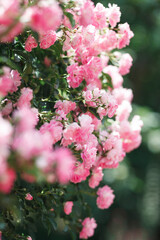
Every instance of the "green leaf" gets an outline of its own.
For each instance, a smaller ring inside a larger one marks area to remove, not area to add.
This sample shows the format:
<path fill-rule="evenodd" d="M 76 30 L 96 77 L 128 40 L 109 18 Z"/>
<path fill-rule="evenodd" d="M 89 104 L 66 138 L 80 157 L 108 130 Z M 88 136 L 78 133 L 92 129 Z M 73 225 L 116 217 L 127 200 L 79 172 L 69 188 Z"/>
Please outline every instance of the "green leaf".
<path fill-rule="evenodd" d="M 39 41 L 39 37 L 38 33 L 32 30 L 32 34 L 34 38 L 35 38 L 38 43 Z"/>
<path fill-rule="evenodd" d="M 70 21 L 71 24 L 74 29 L 75 26 L 75 22 L 73 14 L 72 14 L 69 12 L 64 12 L 64 15 L 67 16 Z"/>
<path fill-rule="evenodd" d="M 72 231 L 71 230 L 71 234 L 72 240 L 77 240 L 76 234 Z"/>
<path fill-rule="evenodd" d="M 56 231 L 57 229 L 57 224 L 54 220 L 53 218 L 49 217 L 48 219 L 50 223 L 51 224 L 53 229 Z"/>
<path fill-rule="evenodd" d="M 57 42 L 52 46 L 53 51 L 54 50 L 57 57 L 60 58 L 60 54 L 61 55 L 63 51 L 62 50 L 62 45 L 59 41 L 55 41 Z"/>
<path fill-rule="evenodd" d="M 95 108 L 90 107 L 89 109 L 89 113 L 90 112 L 96 117 L 100 120 L 100 117 Z"/>
<path fill-rule="evenodd" d="M 22 73 L 22 71 L 20 67 L 18 67 L 20 66 L 16 64 L 12 61 L 6 57 L 0 57 L 0 63 L 4 63 L 10 67 L 11 68 L 15 70 L 18 70 L 19 73 Z"/>
<path fill-rule="evenodd" d="M 102 72 L 102 78 L 101 76 L 102 82 L 103 80 L 107 80 L 107 82 L 102 84 L 105 86 L 103 87 L 105 88 L 109 87 L 113 88 L 112 81 L 112 79 L 110 75 L 106 73 Z"/>

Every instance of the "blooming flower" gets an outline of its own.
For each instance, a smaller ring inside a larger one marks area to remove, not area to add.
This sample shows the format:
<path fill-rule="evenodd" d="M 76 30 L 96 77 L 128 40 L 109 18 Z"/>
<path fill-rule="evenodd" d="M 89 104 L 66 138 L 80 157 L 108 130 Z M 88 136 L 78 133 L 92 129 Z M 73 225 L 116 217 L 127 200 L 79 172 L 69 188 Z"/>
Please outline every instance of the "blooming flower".
<path fill-rule="evenodd" d="M 111 26 L 111 27 L 115 27 L 120 20 L 120 18 L 121 14 L 120 9 L 116 4 L 110 5 L 112 4 L 108 4 L 109 9 L 108 7 L 107 10 L 107 15 L 109 22 Z"/>
<path fill-rule="evenodd" d="M 96 167 L 98 168 L 94 168 L 92 172 L 92 174 L 89 180 L 89 187 L 94 188 L 98 186 L 103 177 L 103 175 L 102 168 L 100 167 Z"/>
<path fill-rule="evenodd" d="M 65 202 L 64 206 L 64 210 L 65 214 L 69 215 L 72 211 L 73 203 L 72 201 L 68 201 L 66 202 Z"/>
<path fill-rule="evenodd" d="M 22 88 L 21 91 L 21 95 L 18 101 L 17 105 L 19 108 L 26 107 L 30 107 L 31 105 L 30 101 L 32 100 L 33 96 L 33 90 L 30 88 Z"/>
<path fill-rule="evenodd" d="M 79 235 L 79 238 L 82 239 L 88 239 L 88 237 L 90 237 L 94 235 L 94 230 L 97 226 L 96 222 L 94 218 L 90 218 L 88 217 L 84 219 L 82 223 L 82 227 L 83 226 L 81 231 Z"/>
<path fill-rule="evenodd" d="M 31 8 L 32 12 L 30 22 L 31 27 L 36 31 L 42 34 L 50 30 L 56 30 L 59 26 L 61 22 L 62 18 L 62 11 L 56 1 L 40 1 L 42 2 L 38 5 Z"/>
<path fill-rule="evenodd" d="M 55 43 L 56 39 L 56 32 L 51 30 L 47 32 L 48 33 L 43 34 L 40 40 L 40 48 L 45 49 L 49 48 L 51 46 Z"/>
<path fill-rule="evenodd" d="M 108 186 L 107 185 L 103 187 L 98 189 L 97 194 L 98 195 L 97 200 L 97 204 L 98 208 L 102 209 L 106 209 L 110 207 L 113 202 L 115 195 L 113 194 L 113 190 Z"/>
<path fill-rule="evenodd" d="M 25 197 L 25 199 L 30 201 L 33 200 L 33 196 L 29 193 L 27 193 Z"/>
<path fill-rule="evenodd" d="M 119 73 L 122 75 L 128 74 L 132 65 L 132 61 L 133 61 L 132 57 L 127 53 L 125 54 L 123 54 L 119 62 Z"/>
<path fill-rule="evenodd" d="M 38 45 L 36 39 L 31 35 L 30 34 L 25 43 L 25 50 L 29 52 L 31 52 L 34 47 L 35 49 Z"/>
<path fill-rule="evenodd" d="M 8 192 L 9 194 L 14 184 L 14 182 L 16 179 L 16 174 L 14 170 L 10 168 L 9 168 L 5 170 L 5 173 L 4 171 L 2 175 L 1 173 L 0 180 L 0 192 L 8 194 Z"/>

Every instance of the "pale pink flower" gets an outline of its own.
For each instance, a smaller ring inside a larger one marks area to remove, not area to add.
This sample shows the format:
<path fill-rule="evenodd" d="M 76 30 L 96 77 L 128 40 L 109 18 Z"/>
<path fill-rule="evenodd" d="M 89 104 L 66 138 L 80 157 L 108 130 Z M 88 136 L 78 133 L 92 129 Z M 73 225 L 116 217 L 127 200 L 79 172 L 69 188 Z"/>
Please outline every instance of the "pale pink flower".
<path fill-rule="evenodd" d="M 103 132 L 100 132 L 100 137 L 103 147 L 103 151 L 106 152 L 105 157 L 99 157 L 98 162 L 97 160 L 97 165 L 102 167 L 103 168 L 116 168 L 119 164 L 124 158 L 125 154 L 122 143 L 122 138 L 121 140 L 119 132 L 115 131 L 111 132 L 113 133 L 107 134 L 109 133 L 105 131 L 101 131 Z"/>
<path fill-rule="evenodd" d="M 60 140 L 61 140 L 62 136 L 62 132 L 63 126 L 60 122 L 53 120 L 51 120 L 50 123 L 45 123 L 41 126 L 40 131 L 43 135 L 44 134 L 47 132 L 50 134 L 52 139 L 53 143 L 54 144 Z"/>
<path fill-rule="evenodd" d="M 23 30 L 23 26 L 22 23 L 18 22 L 15 26 L 11 28 L 11 29 L 8 33 L 8 34 L 3 36 L 1 39 L 2 42 L 12 42 L 14 38 L 15 37 L 19 35 Z M 5 27 L 1 27 L 0 30 L 0 34 L 4 35 L 2 34 L 8 29 Z"/>
<path fill-rule="evenodd" d="M 10 143 L 12 138 L 13 128 L 9 121 L 6 120 L 2 118 L 1 114 L 0 117 L 0 154 L 1 152 L 1 147 L 3 151 L 4 146 L 7 145 L 7 147 Z"/>
<path fill-rule="evenodd" d="M 94 147 L 90 142 L 84 146 L 84 149 L 82 153 L 81 154 L 82 160 L 83 158 L 85 168 L 86 168 L 90 169 L 94 164 L 96 159 L 97 149 L 98 148 Z"/>
<path fill-rule="evenodd" d="M 81 127 L 75 129 L 74 136 L 74 142 L 76 142 L 78 144 L 82 145 L 87 142 L 90 136 L 94 129 L 94 125 L 92 123 L 92 118 L 87 115 L 83 114 L 78 118 L 78 119 L 80 123 Z"/>
<path fill-rule="evenodd" d="M 38 110 L 35 108 L 33 108 L 23 107 L 19 109 L 15 111 L 14 110 L 13 117 L 14 121 L 17 123 L 16 128 L 16 132 L 20 133 L 21 132 L 27 131 L 34 128 L 38 122 L 39 121 L 38 114 Z"/>
<path fill-rule="evenodd" d="M 107 139 L 106 139 L 104 143 L 103 141 L 103 150 L 108 151 L 112 149 L 112 147 L 113 149 L 118 139 L 119 135 L 118 133 L 114 132 L 110 133 L 112 134 L 108 134 Z"/>
<path fill-rule="evenodd" d="M 113 103 L 110 102 L 109 104 L 108 113 L 108 117 L 111 118 L 114 116 L 118 107 L 117 103 L 115 102 L 117 101 L 113 101 Z M 112 98 L 112 99 L 116 100 L 113 98 Z"/>
<path fill-rule="evenodd" d="M 33 200 L 33 196 L 29 193 L 27 193 L 25 197 L 25 199 L 30 201 Z"/>
<path fill-rule="evenodd" d="M 119 34 L 118 44 L 118 48 L 120 49 L 126 47 L 128 44 L 129 46 L 130 40 L 134 35 L 132 31 L 130 29 L 130 25 L 129 27 L 128 23 L 123 23 L 125 24 L 119 24 L 118 29 L 119 27 L 118 36 Z"/>
<path fill-rule="evenodd" d="M 83 92 L 83 96 L 86 102 L 87 101 L 91 101 L 93 97 L 92 91 L 90 90 L 85 91 L 87 92 Z"/>
<path fill-rule="evenodd" d="M 80 25 L 85 26 L 83 27 L 87 27 L 88 26 L 86 25 L 93 24 L 94 20 L 94 5 L 92 1 L 88 0 L 87 1 L 86 0 L 80 10 L 80 20 L 79 18 Z"/>
<path fill-rule="evenodd" d="M 106 19 L 106 9 L 101 3 L 97 3 L 95 8 L 94 9 L 94 20 L 93 24 L 96 28 L 101 29 L 106 27 L 107 26 Z"/>
<path fill-rule="evenodd" d="M 36 6 L 32 7 L 32 12 L 30 24 L 33 29 L 39 33 L 42 34 L 50 30 L 56 30 L 59 26 L 61 24 L 62 16 L 62 11 L 56 1 L 55 1 L 51 4 L 47 6 Z"/>
<path fill-rule="evenodd" d="M 14 26 L 11 25 L 14 23 L 14 22 L 19 13 L 19 1 L 17 0 L 5 0 L 7 1 L 0 0 L 0 34 L 5 35 L 1 37 L 1 42 L 11 42 L 15 36 L 19 34 L 22 30 L 23 27 L 21 23 L 19 22 Z"/>
<path fill-rule="evenodd" d="M 83 66 L 78 66 L 78 63 L 75 63 L 67 67 L 67 71 L 69 75 L 67 79 L 68 83 L 69 83 L 70 87 L 75 88 L 77 88 L 83 80 L 84 78 L 84 71 Z"/>
<path fill-rule="evenodd" d="M 92 119 L 92 123 L 94 126 L 94 130 L 96 130 L 96 132 L 99 128 L 101 124 L 101 120 L 100 120 L 91 113 L 90 112 L 86 112 L 86 115 L 89 115 Z"/>
<path fill-rule="evenodd" d="M 45 49 L 49 48 L 51 46 L 55 43 L 56 39 L 56 32 L 52 30 L 49 31 L 43 35 L 42 36 L 40 40 L 40 48 Z"/>
<path fill-rule="evenodd" d="M 99 46 L 102 52 L 103 51 L 110 51 L 116 48 L 117 46 L 117 36 L 115 32 L 115 31 L 107 29 L 106 32 L 106 34 L 101 36 L 99 36 Z"/>
<path fill-rule="evenodd" d="M 3 74 L 0 78 L 0 95 L 4 96 L 7 95 L 8 92 L 11 92 L 12 93 L 18 90 L 18 86 L 20 86 L 21 82 L 20 80 L 21 78 L 17 70 L 12 70 L 10 73 L 10 68 L 6 67 L 3 67 L 4 76 Z"/>
<path fill-rule="evenodd" d="M 70 150 L 66 148 L 59 148 L 53 153 L 55 153 L 56 165 L 56 173 L 58 180 L 61 184 L 67 184 L 70 180 L 72 177 L 73 173 L 73 169 L 75 162 L 76 159 L 75 158 Z"/>
<path fill-rule="evenodd" d="M 32 100 L 33 96 L 33 90 L 29 88 L 22 88 L 21 91 L 21 95 L 17 103 L 17 105 L 19 108 L 26 107 L 30 107 L 31 105 L 30 101 Z"/>
<path fill-rule="evenodd" d="M 102 169 L 101 167 L 96 167 L 98 168 L 94 168 L 92 171 L 92 174 L 89 180 L 89 186 L 90 188 L 94 188 L 98 186 L 100 182 L 103 178 L 103 174 Z"/>
<path fill-rule="evenodd" d="M 77 162 L 73 169 L 73 173 L 71 178 L 70 181 L 74 183 L 80 183 L 81 181 L 85 181 L 87 177 L 88 177 L 90 173 L 89 169 L 85 168 L 83 163 Z"/>
<path fill-rule="evenodd" d="M 29 160 L 40 155 L 45 151 L 50 150 L 52 147 L 52 140 L 49 134 L 46 134 L 42 135 L 38 130 L 34 129 L 30 129 L 30 130 L 23 132 L 15 137 L 15 138 L 12 145 L 13 149 L 17 151 L 24 159 Z"/>
<path fill-rule="evenodd" d="M 125 75 L 128 74 L 132 65 L 132 62 L 133 60 L 130 54 L 126 53 L 127 54 L 123 54 L 119 62 L 119 72 L 121 75 Z"/>
<path fill-rule="evenodd" d="M 123 79 L 121 75 L 119 73 L 119 69 L 115 66 L 109 65 L 103 69 L 103 72 L 109 74 L 112 80 L 113 87 L 116 88 L 121 87 L 122 83 L 123 83 Z"/>
<path fill-rule="evenodd" d="M 103 117 L 107 115 L 108 111 L 108 110 L 102 107 L 98 107 L 97 112 L 99 114 L 101 121 L 103 118 Z"/>
<path fill-rule="evenodd" d="M 0 155 L 0 167 L 1 165 L 0 172 L 0 177 L 3 173 L 4 175 L 5 170 L 6 171 L 8 167 L 7 159 L 5 155 L 4 157 L 1 153 Z"/>
<path fill-rule="evenodd" d="M 97 77 L 96 78 L 90 79 L 85 79 L 87 84 L 87 86 L 94 86 L 92 87 L 96 88 L 102 89 L 102 84 L 101 80 Z"/>
<path fill-rule="evenodd" d="M 74 36 L 74 37 L 71 42 L 71 45 L 73 49 L 76 49 L 82 42 L 82 35 L 80 33 L 76 33 Z"/>
<path fill-rule="evenodd" d="M 10 168 L 7 168 L 9 169 L 5 169 L 7 170 L 1 174 L 0 179 L 0 192 L 8 194 L 8 192 L 9 194 L 14 184 L 14 182 L 16 179 L 16 174 L 14 170 Z"/>
<path fill-rule="evenodd" d="M 90 116 L 83 114 L 80 116 L 79 116 L 78 120 L 79 120 L 81 127 L 88 128 L 88 130 L 91 134 L 93 131 L 92 118 Z"/>
<path fill-rule="evenodd" d="M 19 86 L 21 85 L 21 80 L 20 82 L 21 78 L 21 77 L 18 71 L 16 70 L 12 70 L 10 73 L 11 77 L 13 81 L 13 85 L 11 91 L 10 90 L 11 93 L 17 91 Z"/>
<path fill-rule="evenodd" d="M 89 25 L 86 27 L 82 27 L 82 34 L 80 36 L 84 37 L 82 39 L 83 44 L 86 46 L 90 46 L 93 42 L 96 34 L 96 30 L 95 26 L 94 26 L 90 24 L 91 25 Z"/>
<path fill-rule="evenodd" d="M 105 95 L 107 96 L 108 106 L 108 117 L 111 118 L 113 117 L 116 112 L 116 111 L 118 107 L 117 101 L 116 100 L 113 95 L 109 92 Z"/>
<path fill-rule="evenodd" d="M 118 107 L 116 100 L 109 90 L 107 93 L 105 90 L 99 90 L 98 88 L 94 88 L 93 91 L 89 90 L 85 91 L 83 91 L 82 96 L 84 97 L 86 104 L 92 107 L 93 107 L 97 108 L 97 112 L 99 115 L 101 120 L 102 120 L 104 116 L 108 115 L 109 118 L 113 117 L 116 112 L 116 111 Z M 88 88 L 92 89 L 93 87 L 94 86 L 90 85 L 86 88 L 90 89 Z"/>
<path fill-rule="evenodd" d="M 132 110 L 132 106 L 131 106 L 130 102 L 129 102 L 125 100 L 118 106 L 118 108 L 116 112 L 116 120 L 120 121 L 120 122 L 128 119 Z"/>
<path fill-rule="evenodd" d="M 71 46 L 70 40 L 71 41 L 70 37 L 67 36 L 71 34 L 69 33 L 67 30 L 66 35 L 67 33 L 66 38 L 63 44 L 63 51 L 67 51 L 70 50 Z"/>
<path fill-rule="evenodd" d="M 76 103 L 71 101 L 63 100 L 64 101 L 58 100 L 55 105 L 54 108 L 56 108 L 56 112 L 60 117 L 60 121 L 63 117 L 66 121 L 67 117 L 66 119 L 67 114 L 71 111 L 74 111 L 76 107 Z"/>
<path fill-rule="evenodd" d="M 3 72 L 5 73 L 1 76 L 0 77 L 0 96 L 5 97 L 3 96 L 7 95 L 8 92 L 10 92 L 13 86 L 13 81 L 10 74 L 10 68 L 6 67 L 3 67 Z"/>
<path fill-rule="evenodd" d="M 29 36 L 25 42 L 25 49 L 26 51 L 31 52 L 34 47 L 35 49 L 38 45 L 38 44 L 35 38 L 31 35 L 29 35 Z"/>
<path fill-rule="evenodd" d="M 64 207 L 64 211 L 66 215 L 68 215 L 72 212 L 73 202 L 71 201 L 67 201 L 66 203 L 65 201 Z"/>
<path fill-rule="evenodd" d="M 103 168 L 114 168 L 118 167 L 119 163 L 120 162 L 124 159 L 125 155 L 125 154 L 122 143 L 122 138 L 121 140 L 120 135 L 118 132 L 114 132 L 109 135 L 107 140 L 103 143 L 103 150 L 107 151 L 106 157 L 103 157 L 99 159 L 99 161 L 98 165 L 102 167 Z"/>
<path fill-rule="evenodd" d="M 98 57 L 90 57 L 86 60 L 88 61 L 87 64 L 84 65 L 84 73 L 85 79 L 90 79 L 98 77 L 98 76 L 101 72 L 103 68 L 102 62 L 100 58 Z"/>
<path fill-rule="evenodd" d="M 63 146 L 67 146 L 73 143 L 74 141 L 75 143 L 75 136 L 76 132 L 80 130 L 80 126 L 76 123 L 75 122 L 67 126 L 65 130 L 63 131 L 63 135 L 62 144 Z"/>
<path fill-rule="evenodd" d="M 112 204 L 115 197 L 114 193 L 113 195 L 113 190 L 108 186 L 107 185 L 103 187 L 98 189 L 97 194 L 98 195 L 97 200 L 97 204 L 98 208 L 102 209 L 106 209 L 110 207 Z"/>
<path fill-rule="evenodd" d="M 142 139 L 140 134 L 143 123 L 139 116 L 134 116 L 134 117 L 131 122 L 131 123 L 127 121 L 122 121 L 120 124 L 120 130 L 119 128 L 120 135 L 123 140 L 123 147 L 125 152 L 129 152 L 136 148 L 138 148 L 140 144 Z"/>
<path fill-rule="evenodd" d="M 110 3 L 108 6 L 110 8 L 105 9 L 107 10 L 106 13 L 107 17 L 109 21 L 109 25 L 110 24 L 112 28 L 114 28 L 120 20 L 120 18 L 121 14 L 120 9 L 116 4 L 111 5 Z"/>
<path fill-rule="evenodd" d="M 9 99 L 6 104 L 3 108 L 1 112 L 3 116 L 7 116 L 11 113 L 13 109 L 13 105 L 11 101 Z"/>
<path fill-rule="evenodd" d="M 0 12 L 0 24 L 7 26 L 13 23 L 14 18 L 18 15 L 19 9 L 19 1 L 17 0 L 5 0 L 7 1 L 0 0 L 1 11 Z"/>
<path fill-rule="evenodd" d="M 79 238 L 82 239 L 88 239 L 88 237 L 90 237 L 94 235 L 94 230 L 97 226 L 96 222 L 94 218 L 90 218 L 88 217 L 84 219 L 82 223 L 82 227 L 83 226 L 81 231 L 79 235 Z"/>
<path fill-rule="evenodd" d="M 127 89 L 122 87 L 118 88 L 113 89 L 112 94 L 115 98 L 117 102 L 118 106 L 119 105 L 123 102 L 123 100 L 129 101 L 127 102 L 131 102 L 133 98 L 133 93 L 131 89 Z"/>

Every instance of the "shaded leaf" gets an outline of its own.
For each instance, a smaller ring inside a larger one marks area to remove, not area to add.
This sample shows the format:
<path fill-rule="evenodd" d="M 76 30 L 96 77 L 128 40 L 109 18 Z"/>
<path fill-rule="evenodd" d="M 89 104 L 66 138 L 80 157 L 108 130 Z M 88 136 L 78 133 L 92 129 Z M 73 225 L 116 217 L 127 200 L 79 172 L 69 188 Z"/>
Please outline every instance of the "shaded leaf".
<path fill-rule="evenodd" d="M 89 109 L 89 113 L 90 111 L 94 116 L 100 120 L 100 117 L 95 108 L 90 107 Z"/>
<path fill-rule="evenodd" d="M 69 12 L 64 12 L 64 15 L 67 16 L 73 28 L 75 27 L 75 22 L 73 14 L 72 14 Z"/>

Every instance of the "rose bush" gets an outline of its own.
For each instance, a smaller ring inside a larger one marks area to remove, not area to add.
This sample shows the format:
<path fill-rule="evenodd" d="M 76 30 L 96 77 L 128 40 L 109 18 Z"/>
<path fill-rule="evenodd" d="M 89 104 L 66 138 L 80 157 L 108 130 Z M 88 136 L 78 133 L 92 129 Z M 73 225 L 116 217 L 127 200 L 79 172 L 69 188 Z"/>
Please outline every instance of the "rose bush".
<path fill-rule="evenodd" d="M 132 58 L 128 53 L 124 53 L 120 50 L 128 45 L 134 34 L 127 23 L 120 23 L 121 12 L 119 6 L 109 4 L 107 9 L 100 2 L 95 6 L 91 0 L 73 1 L 36 0 L 30 1 L 8 0 L 4 2 L 0 0 L 0 29 L 1 53 L 0 98 L 1 102 L 0 123 L 0 187 L 1 211 L 0 215 L 2 236 L 6 239 L 34 239 L 35 227 L 30 227 L 35 218 L 39 217 L 49 232 L 57 228 L 56 224 L 59 218 L 63 219 L 65 226 L 73 234 L 79 232 L 79 238 L 86 239 L 94 235 L 94 230 L 97 226 L 94 216 L 88 214 L 89 205 L 83 200 L 83 194 L 88 194 L 96 197 L 97 207 L 101 209 L 109 208 L 115 197 L 112 189 L 108 186 L 98 187 L 103 178 L 103 168 L 116 168 L 124 158 L 126 154 L 139 146 L 141 142 L 140 130 L 143 124 L 138 115 L 134 116 L 132 120 L 128 119 L 132 110 L 131 102 L 133 97 L 132 90 L 123 88 L 123 75 L 128 73 L 132 64 Z M 76 209 L 77 201 L 81 209 Z"/>

